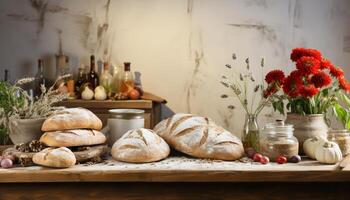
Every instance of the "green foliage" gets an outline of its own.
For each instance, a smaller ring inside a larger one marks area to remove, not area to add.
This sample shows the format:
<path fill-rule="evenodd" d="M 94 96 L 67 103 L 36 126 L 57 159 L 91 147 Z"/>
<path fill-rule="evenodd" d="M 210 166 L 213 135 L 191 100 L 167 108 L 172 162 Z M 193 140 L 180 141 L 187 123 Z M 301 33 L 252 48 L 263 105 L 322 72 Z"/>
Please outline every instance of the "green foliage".
<path fill-rule="evenodd" d="M 338 102 L 333 106 L 333 114 L 337 117 L 338 121 L 340 121 L 346 129 L 350 130 L 350 101 L 349 97 L 345 94 L 343 93 L 339 93 L 338 96 L 341 101 L 344 104 L 342 104 Z"/>
<path fill-rule="evenodd" d="M 285 108 L 290 112 L 302 115 L 313 114 L 322 114 L 326 113 L 328 109 L 334 106 L 338 101 L 338 96 L 337 98 L 338 93 L 341 93 L 341 90 L 333 87 L 329 87 L 331 88 L 326 88 L 322 90 L 316 95 L 314 97 L 308 98 L 299 97 L 297 98 L 292 98 L 285 95 L 280 95 L 276 94 L 272 95 L 270 99 L 272 103 L 274 109 L 284 115 L 285 113 Z M 287 101 L 286 108 L 284 102 L 286 99 Z"/>

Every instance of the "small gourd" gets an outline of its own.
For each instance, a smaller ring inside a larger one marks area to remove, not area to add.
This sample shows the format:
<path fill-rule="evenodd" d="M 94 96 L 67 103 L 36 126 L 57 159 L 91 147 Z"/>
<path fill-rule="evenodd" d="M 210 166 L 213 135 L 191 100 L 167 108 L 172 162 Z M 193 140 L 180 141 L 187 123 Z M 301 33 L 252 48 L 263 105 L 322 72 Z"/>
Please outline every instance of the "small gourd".
<path fill-rule="evenodd" d="M 329 164 L 334 164 L 340 162 L 342 159 L 342 153 L 337 143 L 331 142 L 326 142 L 322 145 L 318 146 L 315 152 L 316 160 L 322 163 Z"/>
<path fill-rule="evenodd" d="M 81 94 L 82 99 L 87 100 L 92 100 L 94 96 L 94 94 L 93 90 L 92 90 L 87 86 L 86 86 Z"/>
<path fill-rule="evenodd" d="M 315 151 L 317 148 L 319 146 L 323 144 L 327 141 L 325 138 L 319 137 L 315 136 L 317 137 L 310 138 L 304 141 L 303 146 L 304 153 L 310 158 L 313 159 L 315 159 Z"/>
<path fill-rule="evenodd" d="M 95 88 L 95 93 L 94 98 L 97 100 L 106 100 L 107 98 L 107 93 L 104 87 L 103 86 L 99 86 Z"/>

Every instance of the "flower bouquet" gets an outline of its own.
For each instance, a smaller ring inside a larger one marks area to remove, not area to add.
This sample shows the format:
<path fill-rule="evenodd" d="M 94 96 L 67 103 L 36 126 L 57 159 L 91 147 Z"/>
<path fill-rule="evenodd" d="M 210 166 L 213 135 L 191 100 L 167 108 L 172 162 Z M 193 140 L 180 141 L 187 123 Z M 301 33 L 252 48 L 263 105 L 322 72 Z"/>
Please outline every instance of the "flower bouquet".
<path fill-rule="evenodd" d="M 333 65 L 330 61 L 323 57 L 319 51 L 315 49 L 297 48 L 292 51 L 290 59 L 295 63 L 295 68 L 287 77 L 282 70 L 275 70 L 271 71 L 266 75 L 265 79 L 268 85 L 264 92 L 264 96 L 269 98 L 275 110 L 278 110 L 281 114 L 285 114 L 285 107 L 289 112 L 287 116 L 287 121 L 293 124 L 295 129 L 295 134 L 301 144 L 307 138 L 315 135 L 326 137 L 328 127 L 325 120 L 325 115 L 330 108 L 335 108 L 341 105 L 340 100 L 350 101 L 347 95 L 350 91 L 350 83 L 346 80 L 342 69 Z"/>

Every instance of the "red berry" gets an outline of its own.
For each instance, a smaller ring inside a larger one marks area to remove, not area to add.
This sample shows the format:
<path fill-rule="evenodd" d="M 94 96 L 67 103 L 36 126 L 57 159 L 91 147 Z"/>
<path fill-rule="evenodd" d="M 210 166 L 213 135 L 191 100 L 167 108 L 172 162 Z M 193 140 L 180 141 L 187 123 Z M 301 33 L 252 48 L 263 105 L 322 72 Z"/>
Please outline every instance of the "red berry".
<path fill-rule="evenodd" d="M 283 164 L 287 162 L 287 158 L 284 156 L 279 156 L 276 158 L 276 162 L 279 164 Z"/>
<path fill-rule="evenodd" d="M 261 164 L 265 164 L 269 163 L 269 158 L 267 156 L 263 156 L 260 161 Z"/>
<path fill-rule="evenodd" d="M 256 162 L 260 162 L 263 156 L 261 154 L 257 153 L 255 153 L 253 157 L 253 161 Z"/>
<path fill-rule="evenodd" d="M 253 159 L 253 157 L 256 153 L 255 149 L 250 147 L 251 148 L 246 148 L 245 151 L 246 155 L 248 156 L 246 157 Z"/>

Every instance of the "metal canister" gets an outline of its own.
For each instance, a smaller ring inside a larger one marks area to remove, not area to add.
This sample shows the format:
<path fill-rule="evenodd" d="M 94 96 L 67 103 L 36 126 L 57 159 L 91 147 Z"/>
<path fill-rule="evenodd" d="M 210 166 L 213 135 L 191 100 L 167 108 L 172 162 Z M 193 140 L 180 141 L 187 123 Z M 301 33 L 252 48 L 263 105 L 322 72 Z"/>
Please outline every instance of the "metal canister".
<path fill-rule="evenodd" d="M 108 144 L 112 146 L 116 140 L 117 141 L 124 134 L 128 131 L 133 129 L 142 128 L 144 127 L 144 110 L 136 109 L 111 109 L 110 111 L 109 109 L 108 127 L 109 131 L 108 138 Z"/>

